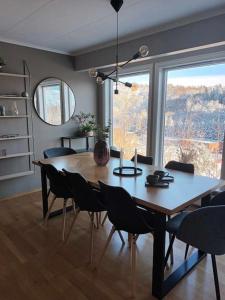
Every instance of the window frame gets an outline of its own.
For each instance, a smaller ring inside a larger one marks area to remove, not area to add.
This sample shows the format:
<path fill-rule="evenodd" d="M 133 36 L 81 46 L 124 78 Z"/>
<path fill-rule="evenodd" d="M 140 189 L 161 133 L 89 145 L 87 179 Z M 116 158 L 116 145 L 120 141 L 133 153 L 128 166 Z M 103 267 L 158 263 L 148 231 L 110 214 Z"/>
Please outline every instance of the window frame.
<path fill-rule="evenodd" d="M 154 87 L 154 95 L 157 100 L 155 106 L 153 109 L 156 114 L 151 118 L 155 118 L 156 115 L 158 120 L 155 120 L 157 126 L 154 128 L 152 128 L 152 154 L 155 159 L 156 165 L 162 166 L 163 160 L 164 141 L 165 119 L 166 95 L 167 87 L 166 89 L 167 81 L 167 77 L 168 71 L 202 66 L 213 65 L 221 63 L 225 63 L 225 51 L 219 52 L 189 56 L 189 57 L 167 60 L 163 62 L 155 63 L 155 76 L 156 84 Z M 223 162 L 225 159 L 225 145 L 223 145 L 222 157 L 221 174 L 221 178 L 225 178 L 225 166 Z"/>

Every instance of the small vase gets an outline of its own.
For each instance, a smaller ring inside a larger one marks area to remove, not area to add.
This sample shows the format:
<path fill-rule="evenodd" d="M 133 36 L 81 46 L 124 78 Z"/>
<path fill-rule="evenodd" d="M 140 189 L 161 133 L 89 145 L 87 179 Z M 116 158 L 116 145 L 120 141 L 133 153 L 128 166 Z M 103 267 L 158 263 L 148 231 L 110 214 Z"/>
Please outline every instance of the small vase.
<path fill-rule="evenodd" d="M 94 149 L 94 159 L 97 165 L 101 166 L 105 166 L 109 160 L 110 157 L 109 152 L 109 148 L 107 144 L 104 140 L 100 140 L 96 142 Z"/>

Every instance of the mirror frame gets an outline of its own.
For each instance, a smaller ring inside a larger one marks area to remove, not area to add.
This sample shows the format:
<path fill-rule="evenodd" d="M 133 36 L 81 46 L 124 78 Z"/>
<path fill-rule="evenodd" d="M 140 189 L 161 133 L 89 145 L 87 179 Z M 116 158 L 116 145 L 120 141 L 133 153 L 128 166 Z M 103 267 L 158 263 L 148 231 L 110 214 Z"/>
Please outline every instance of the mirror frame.
<path fill-rule="evenodd" d="M 68 123 L 72 118 L 75 114 L 76 106 L 76 99 L 74 91 L 68 83 L 62 79 L 58 77 L 54 77 L 50 76 L 41 80 L 35 85 L 32 98 L 33 106 L 36 113 L 40 120 L 47 124 L 47 125 L 54 126 L 62 126 Z M 35 106 L 34 100 L 35 94 L 39 85 L 44 81 L 49 79 L 56 79 L 61 81 L 67 84 L 68 88 L 69 87 L 73 94 L 74 98 L 75 105 L 74 106 L 74 110 L 70 118 L 65 122 L 61 124 L 53 124 L 49 123 L 43 119 L 42 119 L 37 110 Z"/>

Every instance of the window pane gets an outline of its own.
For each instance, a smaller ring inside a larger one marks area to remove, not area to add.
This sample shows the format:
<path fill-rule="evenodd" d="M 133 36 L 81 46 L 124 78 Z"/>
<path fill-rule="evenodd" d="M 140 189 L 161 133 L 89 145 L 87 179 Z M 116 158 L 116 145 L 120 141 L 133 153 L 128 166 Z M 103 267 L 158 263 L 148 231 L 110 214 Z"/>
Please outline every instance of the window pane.
<path fill-rule="evenodd" d="M 117 95 L 113 94 L 113 146 L 117 147 L 118 149 L 123 148 L 125 153 L 125 158 L 130 159 L 134 154 L 134 149 L 137 148 L 139 154 L 146 155 L 147 133 L 148 104 L 149 90 L 149 74 L 147 73 L 120 77 L 120 80 L 124 82 L 128 82 L 132 83 L 132 88 L 129 88 L 121 84 L 119 86 L 119 94 Z M 115 88 L 115 82 L 114 84 L 114 90 Z"/>
<path fill-rule="evenodd" d="M 166 110 L 165 115 L 164 150 L 164 164 L 171 160 L 177 160 L 187 163 L 194 163 L 196 174 L 219 178 L 221 170 L 223 141 L 224 137 L 225 111 L 225 64 L 217 64 L 213 65 L 196 67 L 168 71 L 167 82 Z"/>
<path fill-rule="evenodd" d="M 61 91 L 60 86 L 59 84 L 55 84 L 53 85 L 43 86 L 43 92 L 44 100 L 47 99 L 48 99 L 48 101 L 44 101 L 44 110 L 45 114 L 44 119 L 45 119 L 47 123 L 58 125 L 60 125 L 62 123 L 61 118 L 61 105 L 60 101 L 61 97 Z"/>

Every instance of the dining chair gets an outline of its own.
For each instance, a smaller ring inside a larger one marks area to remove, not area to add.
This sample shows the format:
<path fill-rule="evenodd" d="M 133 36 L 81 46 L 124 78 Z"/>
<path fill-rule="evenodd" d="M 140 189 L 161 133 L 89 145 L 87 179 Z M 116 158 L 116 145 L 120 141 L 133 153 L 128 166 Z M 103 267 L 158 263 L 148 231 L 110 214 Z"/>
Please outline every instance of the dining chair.
<path fill-rule="evenodd" d="M 99 182 L 101 193 L 102 191 L 104 204 L 107 209 L 108 213 L 108 217 L 111 223 L 113 224 L 110 233 L 103 250 L 100 256 L 96 269 L 99 267 L 102 260 L 112 238 L 113 234 L 117 231 L 124 231 L 131 235 L 131 258 L 132 280 L 132 294 L 135 295 L 135 286 L 136 282 L 135 277 L 136 255 L 136 236 L 142 234 L 153 233 L 154 223 L 154 214 L 144 209 L 138 208 L 134 200 L 127 191 L 120 187 L 116 187 L 107 185 L 101 182 Z"/>
<path fill-rule="evenodd" d="M 110 148 L 110 156 L 116 158 L 120 158 L 120 151 L 113 148 Z"/>
<path fill-rule="evenodd" d="M 74 211 L 75 213 L 75 205 L 73 197 L 73 195 L 68 188 L 66 183 L 65 181 L 65 177 L 53 166 L 49 164 L 44 164 L 40 162 L 39 163 L 41 166 L 45 171 L 50 185 L 50 191 L 53 195 L 50 205 L 44 220 L 45 225 L 47 226 L 48 221 L 49 217 L 50 214 L 56 199 L 59 198 L 63 199 L 63 220 L 62 237 L 63 242 L 65 238 L 66 219 L 67 205 L 68 200 L 71 198 Z"/>
<path fill-rule="evenodd" d="M 149 156 L 145 156 L 143 155 L 137 154 L 137 162 L 149 165 L 152 165 L 153 163 L 153 157 Z M 131 161 L 134 161 L 135 160 L 135 156 L 134 155 L 131 159 Z"/>
<path fill-rule="evenodd" d="M 172 160 L 173 161 L 169 161 L 165 166 L 166 169 L 170 169 L 178 171 L 180 171 L 188 173 L 194 174 L 194 165 L 190 163 L 184 163 Z"/>
<path fill-rule="evenodd" d="M 50 148 L 43 151 L 44 158 L 49 158 L 63 156 L 74 154 L 78 153 L 73 149 L 72 148 L 60 147 L 56 147 L 54 148 Z"/>
<path fill-rule="evenodd" d="M 103 199 L 102 194 L 99 190 L 91 187 L 84 177 L 81 176 L 81 174 L 68 172 L 67 170 L 63 169 L 65 176 L 68 188 L 69 188 L 73 196 L 76 200 L 76 204 L 77 208 L 74 217 L 67 235 L 66 240 L 67 241 L 71 233 L 73 227 L 75 223 L 80 212 L 83 211 L 90 213 L 91 225 L 91 230 L 90 247 L 89 256 L 90 262 L 92 265 L 93 259 L 94 235 L 93 236 L 94 224 L 94 214 L 100 212 L 107 211 L 103 203 Z M 120 237 L 123 243 L 125 242 L 120 232 L 119 233 Z"/>
<path fill-rule="evenodd" d="M 225 253 L 225 206 L 218 205 L 220 206 L 211 206 L 198 209 L 192 212 L 185 216 L 178 229 L 176 235 L 178 239 L 206 253 L 211 255 L 212 264 L 214 277 L 214 281 L 217 300 L 221 300 L 220 294 L 220 290 L 217 269 L 216 259 L 216 255 L 224 255 Z"/>
<path fill-rule="evenodd" d="M 183 213 L 180 213 L 173 218 L 172 224 L 175 224 L 168 229 L 169 235 L 170 244 L 172 244 L 171 248 L 169 253 L 171 261 L 172 266 L 174 261 L 173 248 L 173 243 L 175 239 L 175 237 L 173 234 L 173 229 L 174 231 L 177 227 L 177 224 L 181 224 L 180 223 L 183 219 L 183 218 L 186 214 L 186 212 L 181 212 Z M 194 165 L 190 163 L 184 163 L 172 160 L 165 165 L 166 170 L 167 169 L 169 169 L 177 171 L 181 171 L 187 173 L 194 174 Z M 189 245 L 186 245 L 185 254 L 185 260 L 186 258 L 188 253 Z M 168 216 L 168 220 L 170 220 L 170 216 Z M 175 229 L 172 227 L 175 226 Z"/>
<path fill-rule="evenodd" d="M 168 249 L 166 253 L 165 260 L 165 265 L 166 265 L 171 251 L 173 246 L 174 241 L 178 230 L 183 220 L 190 212 L 184 211 L 172 218 L 167 222 L 167 230 L 172 236 Z M 223 191 L 212 198 L 209 204 L 209 206 L 220 206 L 225 205 L 225 191 Z M 189 245 L 190 244 L 187 244 L 185 254 L 185 259 L 186 259 L 188 251 Z"/>

